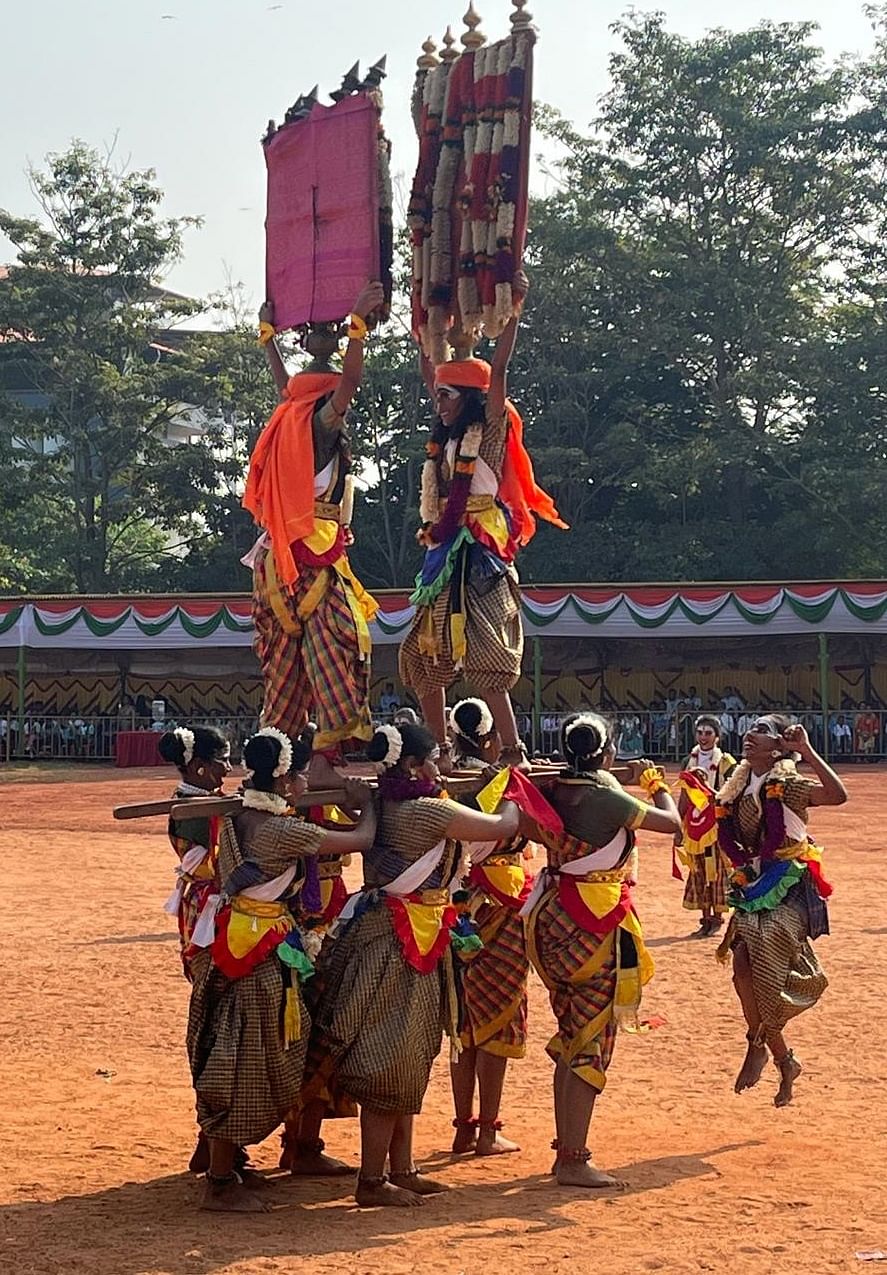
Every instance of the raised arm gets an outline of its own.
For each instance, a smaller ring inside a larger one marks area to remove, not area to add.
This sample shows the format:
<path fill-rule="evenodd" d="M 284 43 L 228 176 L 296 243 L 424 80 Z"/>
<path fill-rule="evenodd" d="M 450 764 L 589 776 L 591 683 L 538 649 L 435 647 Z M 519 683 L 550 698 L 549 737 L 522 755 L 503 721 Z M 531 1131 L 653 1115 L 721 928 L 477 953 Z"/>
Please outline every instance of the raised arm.
<path fill-rule="evenodd" d="M 378 281 L 370 281 L 361 292 L 354 304 L 352 314 L 360 320 L 360 324 L 349 329 L 349 338 L 344 357 L 341 380 L 333 396 L 332 403 L 338 418 L 344 416 L 350 405 L 360 384 L 363 371 L 363 344 L 366 334 L 366 322 L 370 315 L 381 308 L 384 303 L 384 291 L 382 283 Z"/>
<path fill-rule="evenodd" d="M 834 806 L 844 804 L 848 799 L 848 793 L 841 779 L 823 758 L 815 750 L 804 727 L 800 725 L 793 725 L 787 729 L 783 737 L 785 751 L 797 753 L 811 767 L 820 783 L 810 791 L 809 801 L 810 806 Z"/>
<path fill-rule="evenodd" d="M 497 420 L 504 412 L 507 395 L 507 372 L 515 347 L 519 322 L 519 318 L 516 314 L 507 324 L 497 339 L 491 364 L 491 382 L 487 400 L 490 417 Z M 522 304 L 530 285 L 524 272 L 520 271 L 515 276 L 513 283 L 513 290 L 520 298 Z"/>
<path fill-rule="evenodd" d="M 259 313 L 260 332 L 264 347 L 267 363 L 279 393 L 282 397 L 286 388 L 289 378 L 279 352 L 273 332 L 269 335 L 266 327 L 274 328 L 274 311 L 273 304 L 266 300 L 261 307 Z"/>
<path fill-rule="evenodd" d="M 648 759 L 642 759 L 631 764 L 637 769 L 637 782 L 644 789 L 652 804 L 641 803 L 643 813 L 640 822 L 634 825 L 645 830 L 669 834 L 677 838 L 682 834 L 681 819 L 667 783 L 663 777 L 660 768 Z"/>

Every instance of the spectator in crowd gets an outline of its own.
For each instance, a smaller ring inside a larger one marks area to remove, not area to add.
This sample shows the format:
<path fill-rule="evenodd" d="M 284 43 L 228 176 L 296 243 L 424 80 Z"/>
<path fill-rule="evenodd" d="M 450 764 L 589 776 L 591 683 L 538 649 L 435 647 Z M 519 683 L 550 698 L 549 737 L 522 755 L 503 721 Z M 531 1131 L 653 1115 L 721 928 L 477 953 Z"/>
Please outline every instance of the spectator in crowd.
<path fill-rule="evenodd" d="M 629 706 L 622 710 L 618 721 L 617 758 L 629 760 L 642 758 L 644 749 L 640 718 Z"/>
<path fill-rule="evenodd" d="M 725 706 L 718 718 L 720 729 L 721 743 L 725 751 L 730 754 L 736 746 L 736 720 L 733 711 L 727 708 L 725 698 L 724 702 Z"/>
<path fill-rule="evenodd" d="M 397 711 L 401 706 L 401 702 L 400 697 L 395 690 L 393 682 L 389 681 L 385 685 L 379 704 L 380 711 L 386 719 Z"/>
<path fill-rule="evenodd" d="M 686 707 L 697 712 L 702 708 L 702 701 L 697 691 L 696 685 L 690 685 L 684 697 L 683 702 Z"/>
<path fill-rule="evenodd" d="M 860 706 L 861 710 L 855 720 L 855 751 L 865 760 L 874 762 L 876 753 L 880 752 L 880 720 L 878 714 L 873 711 L 868 703 L 863 702 Z"/>
<path fill-rule="evenodd" d="M 760 714 L 751 709 L 746 709 L 737 722 L 737 730 L 740 742 L 740 746 L 745 737 Z"/>
<path fill-rule="evenodd" d="M 664 701 L 658 699 L 651 701 L 650 709 L 650 749 L 653 757 L 658 759 L 666 754 L 667 750 L 670 717 Z"/>
<path fill-rule="evenodd" d="M 737 688 L 728 686 L 724 688 L 724 694 L 721 701 L 725 712 L 734 716 L 734 718 L 745 710 L 745 703 L 739 694 Z"/>
<path fill-rule="evenodd" d="M 849 754 L 852 749 L 852 728 L 843 713 L 832 715 L 829 728 L 833 744 L 833 749 L 836 754 L 843 755 Z"/>

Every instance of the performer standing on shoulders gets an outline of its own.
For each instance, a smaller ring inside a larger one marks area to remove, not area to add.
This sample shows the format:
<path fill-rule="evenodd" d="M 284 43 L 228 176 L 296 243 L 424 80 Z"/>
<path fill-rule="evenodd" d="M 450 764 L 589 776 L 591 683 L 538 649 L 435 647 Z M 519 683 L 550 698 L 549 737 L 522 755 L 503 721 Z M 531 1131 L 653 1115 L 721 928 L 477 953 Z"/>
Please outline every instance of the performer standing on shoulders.
<path fill-rule="evenodd" d="M 718 838 L 714 795 L 724 784 L 736 765 L 735 758 L 720 749 L 720 723 L 714 716 L 702 715 L 695 722 L 696 742 L 679 777 L 680 791 L 678 809 L 682 822 L 682 831 L 675 839 L 675 847 L 688 871 L 682 906 L 687 910 L 702 912 L 698 934 L 701 938 L 714 934 L 721 928 L 726 907 L 724 866 L 717 844 Z"/>
<path fill-rule="evenodd" d="M 509 693 L 520 676 L 523 645 L 518 578 L 513 564 L 518 549 L 534 536 L 536 514 L 564 528 L 550 497 L 536 485 L 530 460 L 522 442 L 522 419 L 507 397 L 507 372 L 517 337 L 518 319 L 515 315 L 497 338 L 492 364 L 472 357 L 444 363 L 436 368 L 422 355 L 423 374 L 437 411 L 422 475 L 419 540 L 425 547 L 425 560 L 412 597 L 417 615 L 400 651 L 400 678 L 420 699 L 423 717 L 441 748 L 442 769 L 448 769 L 449 752 L 444 711 L 446 689 L 463 676 L 488 702 L 503 745 L 503 763 L 518 765 L 524 758 Z M 514 281 L 515 291 L 524 296 L 529 285 L 522 272 Z"/>
<path fill-rule="evenodd" d="M 728 902 L 735 910 L 718 953 L 723 961 L 733 952 L 733 980 L 747 1026 L 748 1051 L 734 1086 L 736 1093 L 758 1085 L 770 1049 L 781 1078 L 774 1105 L 781 1107 L 791 1102 L 794 1083 L 802 1069 L 784 1039 L 784 1027 L 794 1017 L 817 1004 L 828 982 L 809 941 L 829 932 L 825 900 L 833 890 L 822 876 L 821 853 L 806 833 L 809 806 L 837 806 L 848 800 L 842 780 L 814 749 L 804 728 L 780 714 L 765 714 L 753 722 L 743 742 L 743 759 L 718 793 L 719 845 L 732 869 Z M 819 783 L 797 774 L 796 757 L 809 764 Z"/>
<path fill-rule="evenodd" d="M 609 771 L 617 754 L 609 728 L 598 715 L 573 713 L 561 726 L 561 750 L 568 766 L 548 797 L 563 820 L 564 832 L 560 839 L 545 833 L 549 860 L 522 912 L 526 916 L 530 959 L 548 989 L 559 1029 L 546 1048 L 554 1061 L 555 1175 L 559 1185 L 599 1188 L 618 1186 L 616 1179 L 596 1167 L 586 1143 L 597 1096 L 603 1091 L 619 1024 L 635 1031 L 642 990 L 653 974 L 653 962 L 646 949 L 631 895 L 631 863 L 636 828 L 675 835 L 680 826 L 675 805 L 659 769 L 646 760 L 633 763 L 652 806 L 627 794 Z"/>
<path fill-rule="evenodd" d="M 373 735 L 368 697 L 371 646 L 368 625 L 378 607 L 351 571 L 347 556 L 353 496 L 345 416 L 361 380 L 367 319 L 385 303 L 382 284 L 369 283 L 355 302 L 341 375 L 316 358 L 303 372 L 289 378 L 274 341 L 273 315 L 267 302 L 260 313 L 260 336 L 282 401 L 262 432 L 253 452 L 243 503 L 265 532 L 244 562 L 253 569 L 255 645 L 264 681 L 263 723 L 297 738 L 313 712 L 318 724 L 309 779 L 310 787 L 334 786 L 342 779 L 332 768 L 341 762 L 343 745 L 350 738 L 366 741 Z M 326 336 L 327 350 L 335 347 L 335 334 Z"/>

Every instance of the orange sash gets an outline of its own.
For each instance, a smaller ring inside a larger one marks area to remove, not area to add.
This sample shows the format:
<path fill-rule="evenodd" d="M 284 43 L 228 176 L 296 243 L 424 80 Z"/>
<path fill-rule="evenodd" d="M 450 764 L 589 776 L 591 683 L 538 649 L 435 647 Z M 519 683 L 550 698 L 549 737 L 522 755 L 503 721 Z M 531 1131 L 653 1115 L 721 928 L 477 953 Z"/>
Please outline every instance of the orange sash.
<path fill-rule="evenodd" d="M 278 581 L 283 588 L 291 587 L 298 578 L 298 568 L 290 547 L 291 543 L 310 536 L 314 529 L 314 454 L 312 424 L 317 401 L 335 390 L 340 381 L 340 375 L 329 373 L 301 373 L 290 378 L 285 391 L 285 400 L 279 404 L 261 433 L 252 454 L 243 505 L 270 536 Z"/>

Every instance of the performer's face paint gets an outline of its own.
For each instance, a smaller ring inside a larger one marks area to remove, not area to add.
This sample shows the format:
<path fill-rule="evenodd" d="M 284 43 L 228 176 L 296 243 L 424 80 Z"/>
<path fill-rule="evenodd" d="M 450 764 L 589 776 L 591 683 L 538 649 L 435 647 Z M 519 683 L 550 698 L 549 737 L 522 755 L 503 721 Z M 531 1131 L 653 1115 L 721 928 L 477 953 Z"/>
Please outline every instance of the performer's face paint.
<path fill-rule="evenodd" d="M 714 729 L 709 725 L 702 725 L 696 729 L 696 738 L 698 743 L 703 750 L 707 750 L 713 748 L 717 740 L 717 735 Z"/>
<path fill-rule="evenodd" d="M 745 736 L 743 746 L 743 754 L 754 769 L 761 770 L 772 765 L 775 759 L 774 754 L 783 752 L 777 746 L 778 733 L 774 722 L 765 715 L 754 722 Z"/>
<path fill-rule="evenodd" d="M 458 421 L 462 410 L 462 396 L 460 391 L 454 387 L 440 384 L 435 391 L 435 403 L 438 414 L 445 427 L 450 428 Z"/>

